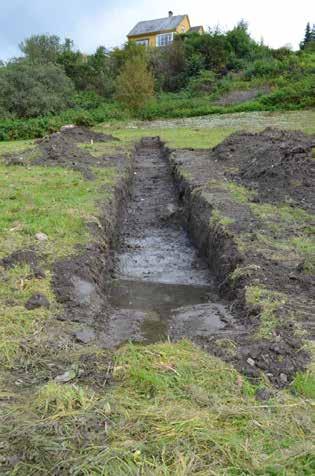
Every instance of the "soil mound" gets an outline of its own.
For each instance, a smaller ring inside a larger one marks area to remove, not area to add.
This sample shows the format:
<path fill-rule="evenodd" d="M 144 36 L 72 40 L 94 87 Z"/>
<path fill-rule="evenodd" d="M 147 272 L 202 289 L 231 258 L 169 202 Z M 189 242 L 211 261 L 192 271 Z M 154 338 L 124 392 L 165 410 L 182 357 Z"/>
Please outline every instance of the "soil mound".
<path fill-rule="evenodd" d="M 40 157 L 32 162 L 37 165 L 45 165 L 69 167 L 78 170 L 88 179 L 93 179 L 94 176 L 89 166 L 96 166 L 107 165 L 106 157 L 100 157 L 96 158 L 90 154 L 87 150 L 78 147 L 78 143 L 104 142 L 116 140 L 113 136 L 94 132 L 86 128 L 64 126 L 61 131 L 37 141 L 38 146 L 40 150 Z"/>
<path fill-rule="evenodd" d="M 20 250 L 14 252 L 10 255 L 0 260 L 0 264 L 6 269 L 10 269 L 22 265 L 29 265 L 32 269 L 38 266 L 39 258 L 35 251 L 28 249 Z"/>
<path fill-rule="evenodd" d="M 237 172 L 226 174 L 229 178 L 256 191 L 258 200 L 270 202 L 288 201 L 293 203 L 297 201 L 300 207 L 311 208 L 314 204 L 315 163 L 312 157 L 312 149 L 315 145 L 315 137 L 306 135 L 301 132 L 285 131 L 268 128 L 262 132 L 256 133 L 237 133 L 232 135 L 211 151 L 211 157 L 215 160 L 222 160 L 230 162 L 232 168 L 236 168 Z"/>
<path fill-rule="evenodd" d="M 24 153 L 17 155 L 12 153 L 4 158 L 7 165 L 23 165 L 59 166 L 71 168 L 75 170 L 79 170 L 87 179 L 93 179 L 94 175 L 90 166 L 109 166 L 111 163 L 111 157 L 105 156 L 99 157 L 95 157 L 86 149 L 79 147 L 79 144 L 99 142 L 118 141 L 120 140 L 110 135 L 95 132 L 84 127 L 80 127 L 69 125 L 61 128 L 60 132 L 54 133 L 36 141 L 37 146 L 33 149 L 27 149 Z M 115 158 L 115 166 L 118 162 Z"/>
<path fill-rule="evenodd" d="M 63 137 L 70 138 L 73 142 L 83 143 L 92 141 L 101 142 L 113 141 L 114 140 L 118 141 L 120 139 L 115 138 L 111 135 L 95 132 L 85 127 L 81 127 L 70 125 L 61 128 L 60 133 Z M 40 143 L 44 142 L 46 138 L 36 141 Z"/>

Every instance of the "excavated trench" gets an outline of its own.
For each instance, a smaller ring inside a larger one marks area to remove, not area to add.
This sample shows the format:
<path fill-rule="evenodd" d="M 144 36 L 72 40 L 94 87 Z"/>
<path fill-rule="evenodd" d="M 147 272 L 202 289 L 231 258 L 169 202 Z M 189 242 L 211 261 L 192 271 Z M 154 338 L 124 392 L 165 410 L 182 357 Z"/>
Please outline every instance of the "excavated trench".
<path fill-rule="evenodd" d="M 144 138 L 136 148 L 132 197 L 125 214 L 121 229 L 120 243 L 115 255 L 115 270 L 110 295 L 111 312 L 101 340 L 106 347 L 114 347 L 128 340 L 149 343 L 169 337 L 175 340 L 184 337 L 188 337 L 194 340 L 200 337 L 227 332 L 233 328 L 233 320 L 226 305 L 216 293 L 215 281 L 209 270 L 205 260 L 200 257 L 197 250 L 192 244 L 182 224 L 181 213 L 168 160 L 168 152 L 158 138 Z"/>

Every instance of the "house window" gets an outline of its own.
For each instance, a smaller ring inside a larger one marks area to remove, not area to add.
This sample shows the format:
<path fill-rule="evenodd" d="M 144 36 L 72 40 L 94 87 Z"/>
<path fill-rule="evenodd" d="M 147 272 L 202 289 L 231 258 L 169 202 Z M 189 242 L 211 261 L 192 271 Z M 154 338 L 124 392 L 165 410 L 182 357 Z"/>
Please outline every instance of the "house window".
<path fill-rule="evenodd" d="M 136 43 L 138 45 L 149 46 L 149 39 L 140 39 L 142 40 L 137 40 Z"/>
<path fill-rule="evenodd" d="M 171 33 L 160 34 L 157 36 L 156 45 L 159 47 L 165 46 L 173 42 L 174 33 L 173 32 Z"/>

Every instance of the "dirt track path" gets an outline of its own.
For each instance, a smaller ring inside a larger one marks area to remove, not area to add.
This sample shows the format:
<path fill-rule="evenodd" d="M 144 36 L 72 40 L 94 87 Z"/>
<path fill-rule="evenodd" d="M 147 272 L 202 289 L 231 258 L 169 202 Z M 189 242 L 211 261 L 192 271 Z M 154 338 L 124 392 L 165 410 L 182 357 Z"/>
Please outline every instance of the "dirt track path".
<path fill-rule="evenodd" d="M 225 306 L 221 303 L 216 295 L 213 281 L 206 264 L 197 254 L 180 222 L 180 215 L 174 185 L 165 151 L 158 138 L 144 138 L 136 151 L 132 198 L 122 227 L 121 244 L 116 256 L 116 276 L 111 295 L 112 312 L 102 339 L 107 347 L 113 347 L 127 340 L 140 341 L 150 343 L 169 336 L 176 338 L 184 336 L 193 338 L 199 335 L 207 335 L 220 332 L 233 321 Z"/>

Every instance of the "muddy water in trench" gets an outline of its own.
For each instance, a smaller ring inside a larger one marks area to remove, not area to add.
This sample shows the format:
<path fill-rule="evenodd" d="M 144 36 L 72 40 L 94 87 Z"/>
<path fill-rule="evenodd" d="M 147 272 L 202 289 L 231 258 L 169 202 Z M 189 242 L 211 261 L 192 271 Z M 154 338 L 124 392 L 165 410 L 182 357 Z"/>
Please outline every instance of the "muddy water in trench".
<path fill-rule="evenodd" d="M 225 306 L 221 303 L 216 295 L 213 280 L 205 262 L 199 256 L 181 225 L 177 201 L 173 182 L 165 152 L 158 138 L 143 138 L 136 152 L 132 199 L 127 210 L 121 233 L 121 245 L 116 254 L 116 275 L 113 281 L 110 299 L 112 310 L 106 331 L 102 339 L 106 346 L 113 347 L 130 340 L 148 343 L 170 337 L 175 339 L 185 336 L 191 338 L 220 332 L 231 325 L 231 317 Z"/>

